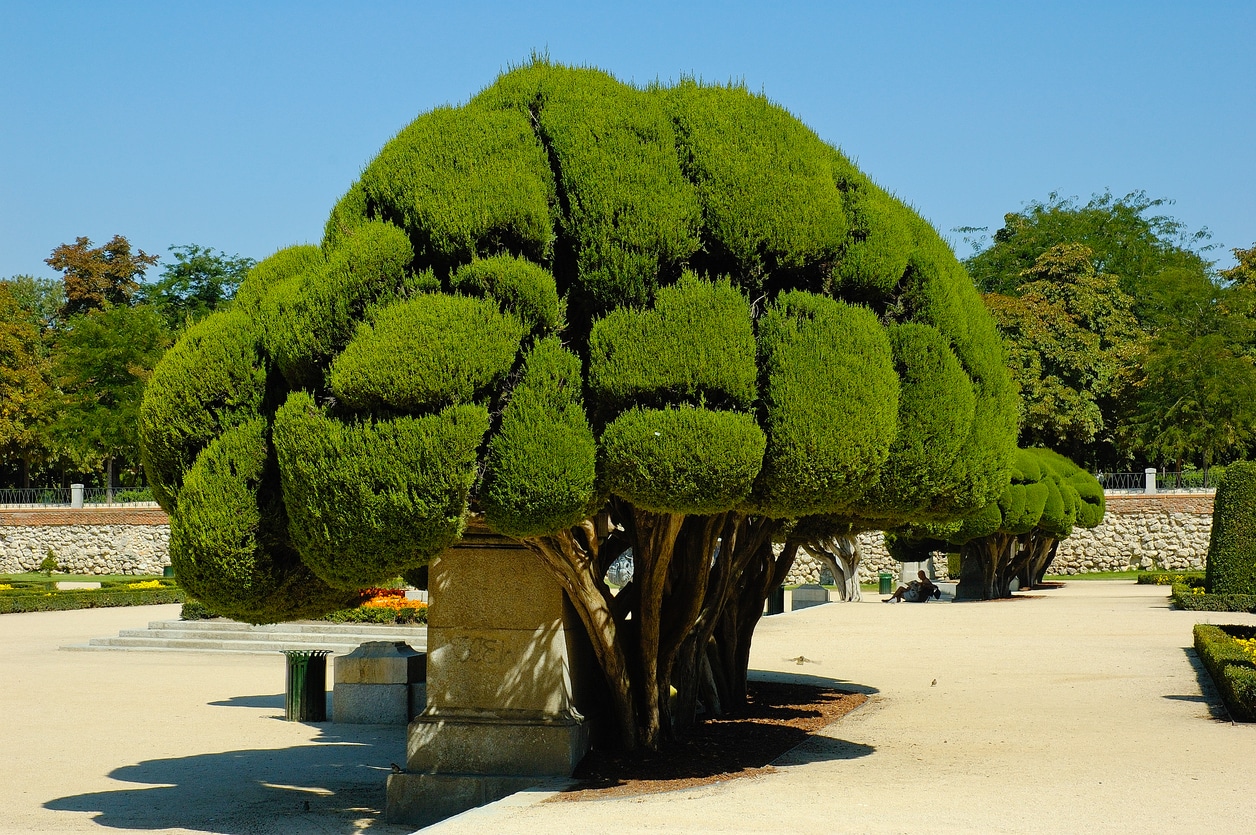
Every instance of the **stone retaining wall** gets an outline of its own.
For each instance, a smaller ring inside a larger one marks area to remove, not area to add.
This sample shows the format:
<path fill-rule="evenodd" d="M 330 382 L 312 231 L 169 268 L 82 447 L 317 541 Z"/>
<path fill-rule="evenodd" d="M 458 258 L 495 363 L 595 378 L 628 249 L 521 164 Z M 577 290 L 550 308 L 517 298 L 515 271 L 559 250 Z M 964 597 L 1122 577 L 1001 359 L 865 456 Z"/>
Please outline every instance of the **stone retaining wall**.
<path fill-rule="evenodd" d="M 1062 542 L 1049 572 L 1053 574 L 1070 574 L 1137 569 L 1203 570 L 1211 531 L 1213 493 L 1166 494 L 1107 495 L 1105 519 L 1096 529 L 1076 529 L 1072 536 Z M 886 552 L 881 532 L 860 534 L 864 558 L 859 570 L 861 583 L 875 583 L 879 571 L 891 571 L 898 580 L 900 565 Z M 801 553 L 787 579 L 787 584 L 815 583 L 820 579 L 820 564 Z M 935 559 L 936 579 L 946 579 L 945 560 Z"/>
<path fill-rule="evenodd" d="M 159 574 L 168 562 L 169 525 L 165 513 L 156 507 L 106 508 L 0 509 L 0 573 L 37 570 L 50 548 L 66 570 L 82 574 Z M 1203 569 L 1210 534 L 1213 496 L 1209 494 L 1108 495 L 1105 521 L 1093 530 L 1078 529 L 1061 544 L 1050 573 L 1061 574 L 1124 570 L 1132 568 Z M 860 569 L 861 582 L 874 583 L 882 570 L 899 575 L 900 564 L 888 555 L 880 532 L 859 535 L 864 557 Z M 819 581 L 820 565 L 806 555 L 800 555 L 787 579 L 788 585 Z M 934 560 L 938 579 L 946 579 L 945 560 Z"/>
<path fill-rule="evenodd" d="M 0 509 L 0 573 L 13 573 L 38 570 L 50 550 L 64 572 L 88 575 L 117 574 L 161 574 L 165 565 L 169 565 L 169 526 L 166 514 L 158 507 L 134 508 L 92 508 Z"/>

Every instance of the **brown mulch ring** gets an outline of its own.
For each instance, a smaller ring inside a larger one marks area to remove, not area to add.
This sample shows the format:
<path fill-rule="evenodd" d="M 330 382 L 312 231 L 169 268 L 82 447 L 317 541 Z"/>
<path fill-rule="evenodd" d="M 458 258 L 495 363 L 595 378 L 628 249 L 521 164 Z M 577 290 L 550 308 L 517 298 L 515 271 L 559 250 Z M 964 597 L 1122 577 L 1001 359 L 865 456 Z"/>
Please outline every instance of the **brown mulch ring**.
<path fill-rule="evenodd" d="M 580 764 L 573 776 L 580 782 L 552 798 L 560 801 L 601 799 L 678 790 L 773 772 L 770 763 L 808 738 L 811 733 L 833 723 L 868 700 L 866 695 L 810 685 L 764 682 L 750 682 L 748 706 L 736 715 L 711 719 L 699 724 L 682 741 L 669 745 L 663 753 L 632 756 L 605 751 L 592 750 Z"/>

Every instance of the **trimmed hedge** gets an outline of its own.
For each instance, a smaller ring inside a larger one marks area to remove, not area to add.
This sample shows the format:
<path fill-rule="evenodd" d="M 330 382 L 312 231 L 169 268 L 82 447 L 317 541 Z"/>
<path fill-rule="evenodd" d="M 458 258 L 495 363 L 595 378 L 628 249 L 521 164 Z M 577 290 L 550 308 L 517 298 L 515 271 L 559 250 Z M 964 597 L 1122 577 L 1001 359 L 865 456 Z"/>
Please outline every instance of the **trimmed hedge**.
<path fill-rule="evenodd" d="M 1165 585 L 1171 586 L 1181 583 L 1204 587 L 1204 574 L 1197 572 L 1152 571 L 1139 573 L 1136 578 L 1136 584 Z"/>
<path fill-rule="evenodd" d="M 1240 594 L 1214 594 L 1203 592 L 1203 586 L 1182 582 L 1176 582 L 1172 585 L 1171 598 L 1172 602 L 1182 609 L 1192 611 L 1215 611 L 1256 613 L 1256 595 Z"/>
<path fill-rule="evenodd" d="M 1238 721 L 1251 722 L 1256 721 L 1256 659 L 1237 642 L 1235 638 L 1248 639 L 1256 638 L 1256 627 L 1225 625 L 1196 624 L 1194 628 L 1194 645 L 1197 653 L 1213 680 L 1223 698 L 1232 718 Z"/>
<path fill-rule="evenodd" d="M 549 271 L 526 260 L 509 256 L 495 256 L 475 260 L 457 270 L 450 279 L 450 287 L 454 292 L 492 299 L 498 302 L 503 310 L 516 314 L 534 333 L 549 333 L 562 327 L 564 306 L 559 297 L 554 277 Z"/>
<path fill-rule="evenodd" d="M 1231 594 L 1256 595 L 1256 462 L 1243 461 L 1229 465 L 1217 491 L 1214 501 L 1213 523 L 1206 563 L 1206 585 L 1211 594 L 1227 595 Z"/>
<path fill-rule="evenodd" d="M 178 587 L 167 586 L 153 589 L 128 589 L 104 588 L 97 590 L 74 590 L 47 592 L 13 593 L 17 590 L 0 593 L 0 614 L 9 613 L 74 610 L 79 609 L 181 603 L 186 600 L 186 592 Z"/>

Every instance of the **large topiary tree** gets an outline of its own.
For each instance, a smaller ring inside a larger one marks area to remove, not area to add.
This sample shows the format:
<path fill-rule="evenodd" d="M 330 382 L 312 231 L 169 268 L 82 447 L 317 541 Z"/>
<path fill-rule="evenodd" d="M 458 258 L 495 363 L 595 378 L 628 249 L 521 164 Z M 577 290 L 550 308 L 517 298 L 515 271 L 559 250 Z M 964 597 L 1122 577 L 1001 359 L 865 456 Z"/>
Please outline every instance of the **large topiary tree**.
<path fill-rule="evenodd" d="M 1256 463 L 1245 461 L 1227 465 L 1224 477 L 1218 487 L 1214 502 L 1213 522 L 1206 562 L 1206 587 L 1211 594 L 1256 594 Z"/>
<path fill-rule="evenodd" d="M 357 588 L 421 569 L 460 535 L 470 517 L 534 550 L 565 589 L 586 627 L 603 670 L 624 747 L 656 747 L 704 708 L 716 713 L 744 699 L 751 635 L 770 589 L 781 582 L 799 546 L 859 530 L 962 517 L 1001 493 L 1014 444 L 1016 407 L 994 328 L 963 269 L 933 229 L 785 111 L 737 86 L 628 87 L 603 73 L 536 62 L 504 75 L 465 105 L 426 113 L 391 140 L 331 212 L 321 247 L 293 247 L 259 263 L 241 287 L 234 308 L 196 325 L 153 376 L 142 415 L 145 456 L 156 493 L 172 515 L 173 560 L 192 591 L 211 605 L 262 622 L 328 604 Z M 632 548 L 634 582 L 613 595 L 603 579 L 610 562 Z"/>
<path fill-rule="evenodd" d="M 959 522 L 908 526 L 891 534 L 887 539 L 891 553 L 902 561 L 917 561 L 933 551 L 959 549 L 962 568 L 955 595 L 958 600 L 986 600 L 1011 596 L 1011 581 L 1016 578 L 1023 589 L 1040 583 L 1056 553 L 1060 541 L 1071 535 L 1075 527 L 1094 528 L 1102 521 L 1105 510 L 1103 489 L 1094 476 L 1066 457 L 1045 448 L 1018 449 L 1012 461 L 1010 481 L 997 498 Z"/>

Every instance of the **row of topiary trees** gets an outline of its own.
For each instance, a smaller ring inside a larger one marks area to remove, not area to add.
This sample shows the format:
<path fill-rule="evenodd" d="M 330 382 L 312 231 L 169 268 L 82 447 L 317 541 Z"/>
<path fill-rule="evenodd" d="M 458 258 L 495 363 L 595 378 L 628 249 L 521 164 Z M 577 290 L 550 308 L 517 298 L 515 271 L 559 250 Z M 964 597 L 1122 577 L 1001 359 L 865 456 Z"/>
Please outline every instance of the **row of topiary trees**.
<path fill-rule="evenodd" d="M 389 142 L 331 213 L 321 246 L 292 247 L 260 262 L 240 288 L 235 306 L 198 324 L 171 350 L 152 376 L 140 416 L 145 466 L 156 496 L 172 517 L 172 561 L 188 590 L 222 614 L 257 622 L 312 615 L 343 605 L 358 589 L 402 574 L 416 579 L 435 555 L 458 540 L 471 517 L 531 548 L 563 586 L 588 630 L 610 692 L 624 748 L 657 748 L 704 709 L 715 714 L 744 700 L 751 637 L 769 591 L 780 583 L 801 546 L 826 547 L 857 532 L 959 520 L 999 502 L 1013 464 L 1017 408 L 994 327 L 964 271 L 935 230 L 785 111 L 736 86 L 629 87 L 600 72 L 536 62 L 506 74 L 464 106 L 426 113 Z M 603 579 L 610 562 L 632 548 L 634 581 L 614 595 Z"/>

